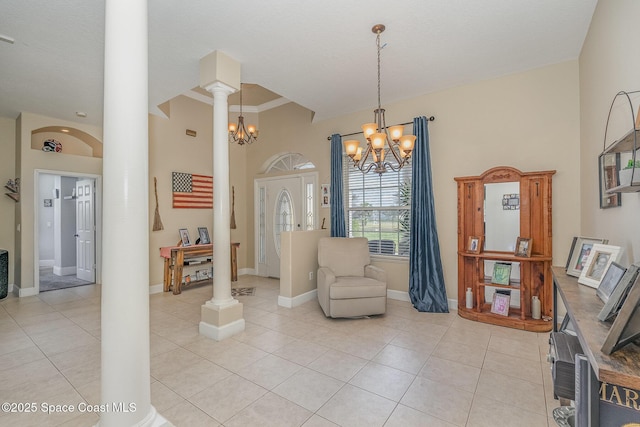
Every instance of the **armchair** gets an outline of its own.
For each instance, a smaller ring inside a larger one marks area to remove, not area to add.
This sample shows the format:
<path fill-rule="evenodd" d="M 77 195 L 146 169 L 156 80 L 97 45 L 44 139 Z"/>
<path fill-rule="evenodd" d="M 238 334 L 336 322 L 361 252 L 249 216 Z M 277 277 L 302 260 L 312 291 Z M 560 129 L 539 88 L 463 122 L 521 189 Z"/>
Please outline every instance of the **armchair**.
<path fill-rule="evenodd" d="M 385 271 L 370 264 L 368 238 L 354 238 L 324 237 L 319 240 L 318 247 L 318 258 L 319 268 L 317 274 L 317 287 L 319 303 L 327 317 L 355 317 L 382 314 L 386 311 L 387 288 Z"/>

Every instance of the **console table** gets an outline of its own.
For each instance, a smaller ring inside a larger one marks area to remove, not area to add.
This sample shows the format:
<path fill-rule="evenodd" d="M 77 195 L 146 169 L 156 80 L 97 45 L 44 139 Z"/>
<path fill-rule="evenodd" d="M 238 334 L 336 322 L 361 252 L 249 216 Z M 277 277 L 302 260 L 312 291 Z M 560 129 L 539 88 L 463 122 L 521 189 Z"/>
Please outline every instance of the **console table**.
<path fill-rule="evenodd" d="M 596 289 L 577 284 L 577 278 L 567 276 L 563 267 L 552 267 L 554 291 L 553 311 L 554 315 L 554 331 L 558 331 L 557 306 L 559 296 L 564 304 L 589 366 L 594 380 L 586 390 L 582 390 L 582 405 L 588 406 L 588 412 L 577 413 L 576 426 L 586 426 L 617 427 L 633 422 L 638 423 L 640 419 L 640 346 L 631 343 L 608 356 L 600 351 L 611 326 L 611 322 L 601 322 L 596 318 L 604 304 L 596 294 Z M 576 401 L 580 398 L 576 389 Z"/>
<path fill-rule="evenodd" d="M 175 295 L 181 294 L 183 266 L 189 265 L 189 261 L 198 258 L 207 258 L 207 262 L 211 262 L 211 258 L 213 254 L 213 244 L 201 244 L 199 245 L 160 247 L 160 256 L 164 258 L 164 274 L 163 289 L 165 293 L 172 290 Z M 231 281 L 237 281 L 237 249 L 241 243 L 231 242 Z"/>

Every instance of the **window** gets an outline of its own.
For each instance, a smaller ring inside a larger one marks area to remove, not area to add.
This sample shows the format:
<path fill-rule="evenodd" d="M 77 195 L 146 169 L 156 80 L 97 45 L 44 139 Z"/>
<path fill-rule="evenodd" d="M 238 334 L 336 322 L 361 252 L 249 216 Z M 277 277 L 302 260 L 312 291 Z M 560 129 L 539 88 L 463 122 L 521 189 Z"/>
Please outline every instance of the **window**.
<path fill-rule="evenodd" d="M 369 241 L 369 249 L 372 254 L 392 255 L 409 257 L 410 233 L 411 177 L 412 167 L 409 163 L 397 172 L 389 170 L 381 175 L 372 172 L 364 174 L 354 167 L 346 155 L 343 161 L 343 179 L 346 214 L 347 237 L 367 237 Z"/>

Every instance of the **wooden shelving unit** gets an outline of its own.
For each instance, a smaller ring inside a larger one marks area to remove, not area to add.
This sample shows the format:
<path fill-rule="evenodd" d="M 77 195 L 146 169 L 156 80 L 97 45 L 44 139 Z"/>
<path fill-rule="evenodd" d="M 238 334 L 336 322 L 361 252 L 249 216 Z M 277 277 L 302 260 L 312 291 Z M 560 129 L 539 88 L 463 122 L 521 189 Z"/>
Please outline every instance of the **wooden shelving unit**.
<path fill-rule="evenodd" d="M 553 303 L 551 266 L 552 260 L 551 193 L 553 171 L 533 172 L 524 173 L 514 168 L 506 167 L 499 167 L 488 170 L 480 176 L 455 178 L 458 188 L 458 314 L 467 319 L 519 329 L 538 332 L 545 332 L 552 330 Z M 485 242 L 484 204 L 485 198 L 485 184 L 497 182 L 519 182 L 520 194 L 520 237 L 531 238 L 532 253 L 530 257 L 517 256 L 512 252 L 483 251 L 476 253 L 469 252 L 466 247 L 470 237 L 479 237 Z M 491 301 L 485 301 L 485 291 L 487 287 L 519 291 L 519 307 L 511 306 L 507 316 L 491 313 Z M 485 260 L 520 264 L 520 282 L 511 281 L 508 285 L 493 284 L 485 271 Z M 541 319 L 532 319 L 531 300 L 534 295 L 539 296 L 541 303 Z M 464 305 L 466 288 L 472 288 L 474 307 L 468 310 Z"/>

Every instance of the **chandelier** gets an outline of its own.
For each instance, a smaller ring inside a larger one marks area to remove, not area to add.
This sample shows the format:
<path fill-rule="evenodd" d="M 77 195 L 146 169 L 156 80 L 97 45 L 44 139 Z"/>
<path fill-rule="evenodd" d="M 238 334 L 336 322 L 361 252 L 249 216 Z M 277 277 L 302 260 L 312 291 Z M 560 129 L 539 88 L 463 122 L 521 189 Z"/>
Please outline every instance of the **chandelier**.
<path fill-rule="evenodd" d="M 364 173 L 374 171 L 380 174 L 384 173 L 389 169 L 396 171 L 400 170 L 404 165 L 408 164 L 414 145 L 416 137 L 412 135 L 403 135 L 404 125 L 399 125 L 387 127 L 385 119 L 385 110 L 381 108 L 380 93 L 380 35 L 385 29 L 385 25 L 377 24 L 372 28 L 372 32 L 376 34 L 378 84 L 377 89 L 378 93 L 378 108 L 374 110 L 374 123 L 367 123 L 361 126 L 366 140 L 366 146 L 364 153 L 359 140 L 348 140 L 344 142 L 345 150 L 352 161 L 354 166 Z"/>
<path fill-rule="evenodd" d="M 240 99 L 240 114 L 238 118 L 238 123 L 229 123 L 229 142 L 232 143 L 237 142 L 239 145 L 250 144 L 256 141 L 258 136 L 258 132 L 255 126 L 250 124 L 245 128 L 244 119 L 242 112 L 242 97 L 243 91 L 241 82 Z"/>

